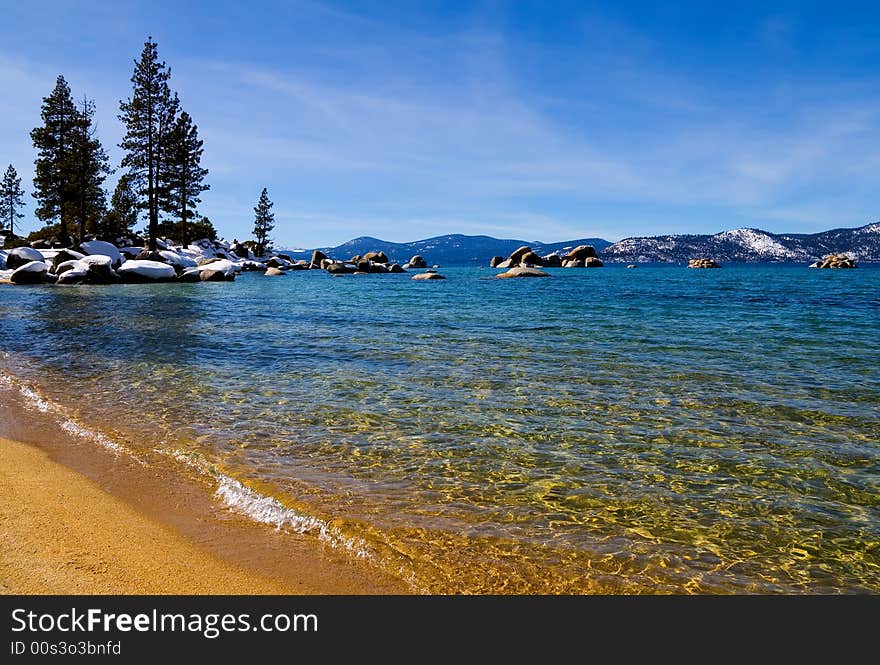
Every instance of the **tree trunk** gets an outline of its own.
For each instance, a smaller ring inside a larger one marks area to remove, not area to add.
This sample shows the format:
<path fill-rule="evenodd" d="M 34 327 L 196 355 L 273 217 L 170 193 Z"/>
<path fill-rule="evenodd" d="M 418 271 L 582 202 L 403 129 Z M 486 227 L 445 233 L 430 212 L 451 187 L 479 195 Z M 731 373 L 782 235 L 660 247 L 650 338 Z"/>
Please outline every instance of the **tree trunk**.
<path fill-rule="evenodd" d="M 66 216 L 66 183 L 64 177 L 65 147 L 64 138 L 64 127 L 65 117 L 62 111 L 59 120 L 59 150 L 58 154 L 59 178 L 59 190 L 58 194 L 59 204 L 59 233 L 61 242 L 65 247 L 68 243 L 68 238 Z"/>
<path fill-rule="evenodd" d="M 149 251 L 157 251 L 157 246 L 156 239 L 158 223 L 158 206 L 154 167 L 154 140 L 153 117 L 153 103 L 152 96 L 148 94 L 147 100 L 148 116 L 148 139 L 147 143 L 148 179 L 148 208 L 149 222 L 148 233 L 149 237 L 148 242 L 148 247 Z"/>

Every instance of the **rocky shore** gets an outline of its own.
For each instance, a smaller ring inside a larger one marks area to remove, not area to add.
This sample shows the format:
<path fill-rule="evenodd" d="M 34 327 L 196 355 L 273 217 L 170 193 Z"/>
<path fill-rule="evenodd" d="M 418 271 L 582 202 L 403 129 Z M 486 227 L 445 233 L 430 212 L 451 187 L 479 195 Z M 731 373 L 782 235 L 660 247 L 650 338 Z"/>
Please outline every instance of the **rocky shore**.
<path fill-rule="evenodd" d="M 0 283 L 19 284 L 57 284 L 61 285 L 172 282 L 182 283 L 232 281 L 242 271 L 262 271 L 267 276 L 282 276 L 289 271 L 321 269 L 332 275 L 349 274 L 392 274 L 428 268 L 427 260 L 416 254 L 403 266 L 390 260 L 383 252 L 372 252 L 343 261 L 331 258 L 316 249 L 309 261 L 296 261 L 284 254 L 257 257 L 243 244 L 203 239 L 184 247 L 167 240 L 158 240 L 158 251 L 149 251 L 141 247 L 122 247 L 100 240 L 89 240 L 69 248 L 30 247 L 26 246 L 0 251 Z M 420 279 L 445 279 L 433 269 L 415 276 Z"/>

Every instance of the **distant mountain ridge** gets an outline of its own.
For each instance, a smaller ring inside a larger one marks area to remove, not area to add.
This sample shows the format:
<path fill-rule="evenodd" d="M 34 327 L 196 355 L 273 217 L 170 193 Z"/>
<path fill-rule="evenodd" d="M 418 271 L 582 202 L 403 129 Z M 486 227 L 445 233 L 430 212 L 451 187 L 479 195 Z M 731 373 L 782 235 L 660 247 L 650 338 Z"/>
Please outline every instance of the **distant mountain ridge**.
<path fill-rule="evenodd" d="M 685 263 L 692 258 L 703 257 L 722 262 L 804 262 L 813 261 L 832 253 L 845 253 L 860 261 L 869 262 L 880 262 L 880 223 L 874 223 L 856 228 L 840 228 L 813 234 L 774 234 L 758 229 L 742 228 L 711 235 L 676 235 L 628 238 L 613 244 L 601 253 L 602 260 L 613 262 L 678 262 Z"/>
<path fill-rule="evenodd" d="M 415 255 L 422 255 L 429 264 L 454 265 L 486 265 L 496 255 L 507 257 L 520 246 L 528 245 L 538 254 L 564 253 L 579 245 L 593 245 L 603 261 L 615 263 L 659 262 L 686 263 L 690 258 L 706 257 L 721 262 L 811 262 L 832 253 L 845 253 L 862 262 L 880 262 L 880 221 L 856 228 L 840 228 L 813 234 L 775 234 L 758 229 L 741 228 L 710 235 L 674 235 L 627 238 L 616 243 L 599 238 L 585 238 L 554 243 L 531 242 L 517 239 L 499 239 L 483 235 L 450 234 L 406 243 L 395 243 L 371 237 L 359 237 L 335 247 L 318 248 L 330 257 L 344 259 L 374 251 L 383 251 L 393 261 L 404 263 Z M 313 250 L 289 250 L 278 250 L 298 258 L 309 257 Z"/>

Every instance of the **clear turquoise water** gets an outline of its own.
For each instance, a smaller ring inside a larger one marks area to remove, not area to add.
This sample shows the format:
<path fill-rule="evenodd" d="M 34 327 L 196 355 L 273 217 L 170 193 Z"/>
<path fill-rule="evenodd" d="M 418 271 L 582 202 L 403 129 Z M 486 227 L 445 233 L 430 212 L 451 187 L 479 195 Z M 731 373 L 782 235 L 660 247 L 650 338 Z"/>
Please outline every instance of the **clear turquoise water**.
<path fill-rule="evenodd" d="M 414 282 L 405 275 L 331 277 L 318 271 L 273 278 L 247 273 L 231 284 L 43 288 L 7 287 L 0 294 L 0 366 L 78 413 L 84 423 L 134 446 L 171 448 L 205 459 L 249 486 L 307 515 L 313 515 L 367 549 L 376 564 L 408 578 L 418 590 L 446 592 L 880 592 L 880 269 L 868 266 L 851 271 L 821 271 L 791 266 L 727 266 L 719 271 L 647 266 L 637 269 L 555 270 L 550 280 L 492 280 L 490 269 L 444 268 L 444 282 Z"/>

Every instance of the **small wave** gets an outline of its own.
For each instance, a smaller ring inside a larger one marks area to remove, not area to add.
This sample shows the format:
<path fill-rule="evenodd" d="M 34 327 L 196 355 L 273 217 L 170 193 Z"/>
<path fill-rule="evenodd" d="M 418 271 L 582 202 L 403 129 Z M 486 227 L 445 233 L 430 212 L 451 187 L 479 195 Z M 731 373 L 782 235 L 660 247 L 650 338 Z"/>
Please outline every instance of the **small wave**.
<path fill-rule="evenodd" d="M 217 470 L 199 455 L 188 454 L 179 450 L 157 449 L 158 453 L 168 455 L 203 475 L 211 477 L 217 484 L 215 496 L 229 508 L 258 522 L 274 526 L 278 530 L 286 529 L 301 534 L 314 534 L 320 540 L 337 549 L 341 549 L 356 557 L 376 561 L 365 541 L 347 536 L 317 517 L 302 514 L 284 505 L 276 498 L 259 493 L 241 482 Z"/>
<path fill-rule="evenodd" d="M 125 454 L 131 457 L 143 465 L 145 464 L 125 447 L 115 442 L 103 435 L 79 424 L 70 419 L 67 419 L 60 425 L 63 430 L 78 437 L 91 441 L 117 454 Z"/>

